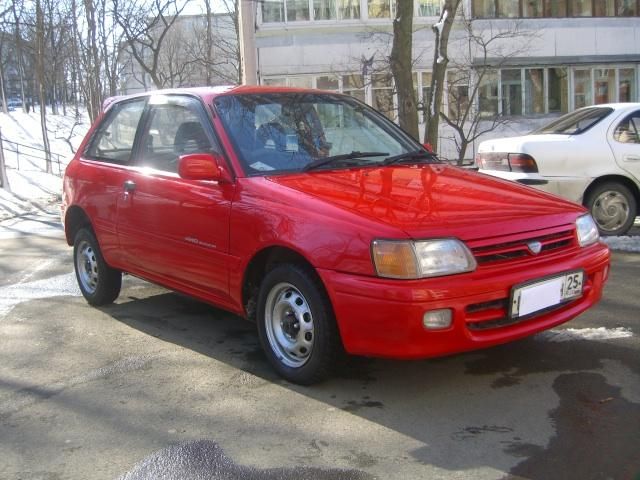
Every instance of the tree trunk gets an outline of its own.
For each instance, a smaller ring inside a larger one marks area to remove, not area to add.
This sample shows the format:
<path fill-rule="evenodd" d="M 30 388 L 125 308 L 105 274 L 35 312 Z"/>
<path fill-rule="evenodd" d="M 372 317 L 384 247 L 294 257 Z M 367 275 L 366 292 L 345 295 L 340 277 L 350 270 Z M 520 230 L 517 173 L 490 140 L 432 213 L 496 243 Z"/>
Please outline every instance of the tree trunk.
<path fill-rule="evenodd" d="M 211 0 L 204 0 L 206 11 L 206 33 L 207 37 L 206 48 L 206 60 L 205 64 L 206 72 L 206 85 L 211 86 L 213 81 L 212 74 L 211 70 L 213 62 L 213 49 L 212 26 L 212 19 Z"/>
<path fill-rule="evenodd" d="M 19 76 L 21 93 L 22 107 L 24 113 L 28 113 L 26 105 L 26 98 L 24 84 L 24 74 L 23 55 L 22 40 L 20 32 L 20 19 L 17 12 L 17 2 L 12 2 L 12 9 L 15 23 L 14 34 L 17 55 Z"/>
<path fill-rule="evenodd" d="M 10 192 L 11 190 L 6 172 L 6 167 L 3 148 L 1 130 L 0 132 L 0 188 Z"/>
<path fill-rule="evenodd" d="M 394 36 L 390 60 L 391 68 L 395 83 L 398 100 L 398 113 L 400 126 L 417 140 L 419 140 L 418 117 L 416 97 L 413 83 L 412 64 L 412 48 L 414 1 L 402 1 L 397 3 L 396 12 L 396 17 L 393 24 Z"/>
<path fill-rule="evenodd" d="M 42 133 L 43 145 L 45 151 L 46 173 L 53 173 L 50 146 L 48 136 L 46 114 L 45 77 L 44 56 L 45 52 L 44 31 L 44 17 L 41 5 L 40 0 L 36 0 L 36 70 L 37 72 L 36 77 L 38 85 L 40 108 L 40 117 Z"/>
<path fill-rule="evenodd" d="M 442 3 L 442 10 L 439 22 L 432 27 L 435 35 L 434 60 L 433 61 L 431 85 L 431 94 L 425 105 L 426 109 L 425 115 L 426 121 L 426 125 L 424 142 L 429 142 L 436 153 L 438 149 L 439 121 L 439 113 L 442 107 L 442 101 L 445 89 L 445 76 L 448 63 L 448 45 L 449 35 L 461 0 L 444 0 Z"/>
<path fill-rule="evenodd" d="M 2 98 L 2 110 L 4 113 L 8 113 L 8 109 L 7 105 L 5 88 L 4 81 L 4 68 L 1 61 L 1 57 L 0 60 L 0 87 Z"/>

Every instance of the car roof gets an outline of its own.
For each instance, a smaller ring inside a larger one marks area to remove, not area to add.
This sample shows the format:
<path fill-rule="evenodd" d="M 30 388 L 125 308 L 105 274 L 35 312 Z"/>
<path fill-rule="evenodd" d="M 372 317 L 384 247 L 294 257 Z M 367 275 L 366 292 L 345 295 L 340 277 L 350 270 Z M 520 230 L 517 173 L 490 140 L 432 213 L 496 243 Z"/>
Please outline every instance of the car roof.
<path fill-rule="evenodd" d="M 611 108 L 615 110 L 633 109 L 640 108 L 640 102 L 620 102 L 618 103 L 608 103 L 592 105 L 582 107 L 578 110 L 586 109 L 599 108 Z"/>
<path fill-rule="evenodd" d="M 196 87 L 155 90 L 123 96 L 115 96 L 106 98 L 103 102 L 103 110 L 107 109 L 116 103 L 134 98 L 138 98 L 159 95 L 179 94 L 196 96 L 201 98 L 207 102 L 221 95 L 259 94 L 272 93 L 322 93 L 339 94 L 339 92 L 319 90 L 315 89 L 277 86 L 243 85 L 236 86 L 230 85 L 226 86 L 204 87 Z"/>

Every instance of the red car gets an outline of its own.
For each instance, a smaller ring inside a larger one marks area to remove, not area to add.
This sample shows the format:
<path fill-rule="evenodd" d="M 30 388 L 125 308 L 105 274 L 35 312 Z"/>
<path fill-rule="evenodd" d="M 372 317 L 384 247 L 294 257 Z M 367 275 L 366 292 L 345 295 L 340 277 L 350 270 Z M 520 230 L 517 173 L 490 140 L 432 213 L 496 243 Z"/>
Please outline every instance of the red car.
<path fill-rule="evenodd" d="M 537 190 L 440 163 L 435 156 L 379 113 L 349 96 L 310 90 L 257 87 L 229 87 L 152 92 L 110 101 L 66 170 L 62 212 L 67 242 L 74 247 L 75 270 L 82 293 L 92 306 L 112 303 L 119 294 L 123 271 L 209 302 L 256 322 L 261 343 L 273 367 L 287 380 L 308 385 L 327 376 L 340 353 L 397 358 L 425 358 L 496 345 L 530 335 L 568 321 L 599 301 L 608 274 L 610 253 L 599 240 L 597 227 L 583 207 Z"/>

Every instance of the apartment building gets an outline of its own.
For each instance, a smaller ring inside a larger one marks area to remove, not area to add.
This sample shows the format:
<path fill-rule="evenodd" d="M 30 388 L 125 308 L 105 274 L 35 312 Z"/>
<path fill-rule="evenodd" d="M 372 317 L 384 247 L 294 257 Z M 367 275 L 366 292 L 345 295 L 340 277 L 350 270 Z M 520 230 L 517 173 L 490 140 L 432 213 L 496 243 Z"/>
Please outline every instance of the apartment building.
<path fill-rule="evenodd" d="M 583 106 L 608 102 L 640 101 L 640 0 L 463 0 L 450 40 L 449 53 L 448 90 L 443 107 L 453 117 L 464 102 L 473 102 L 476 114 L 488 121 L 497 117 L 507 121 L 486 136 L 509 135 L 528 131 L 553 117 Z M 258 80 L 260 84 L 311 87 L 344 92 L 362 100 L 394 118 L 396 101 L 388 61 L 391 45 L 395 1 L 414 1 L 414 81 L 419 103 L 428 95 L 434 54 L 434 34 L 431 27 L 439 20 L 441 0 L 264 0 L 256 3 L 255 39 Z M 453 131 L 444 125 L 441 130 L 441 155 L 456 157 Z"/>

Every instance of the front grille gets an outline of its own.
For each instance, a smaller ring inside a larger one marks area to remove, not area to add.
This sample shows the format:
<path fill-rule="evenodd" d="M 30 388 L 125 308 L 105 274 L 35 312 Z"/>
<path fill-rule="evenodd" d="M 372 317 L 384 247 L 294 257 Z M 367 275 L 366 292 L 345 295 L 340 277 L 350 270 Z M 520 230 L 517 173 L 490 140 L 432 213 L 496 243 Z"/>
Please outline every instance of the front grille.
<path fill-rule="evenodd" d="M 570 248 L 575 245 L 575 240 L 574 229 L 565 229 L 519 238 L 515 240 L 499 241 L 497 243 L 486 245 L 471 246 L 472 252 L 479 265 L 483 265 L 520 259 L 534 257 L 538 257 Z M 534 254 L 527 245 L 532 242 L 539 242 L 541 245 L 541 250 L 538 254 Z"/>

